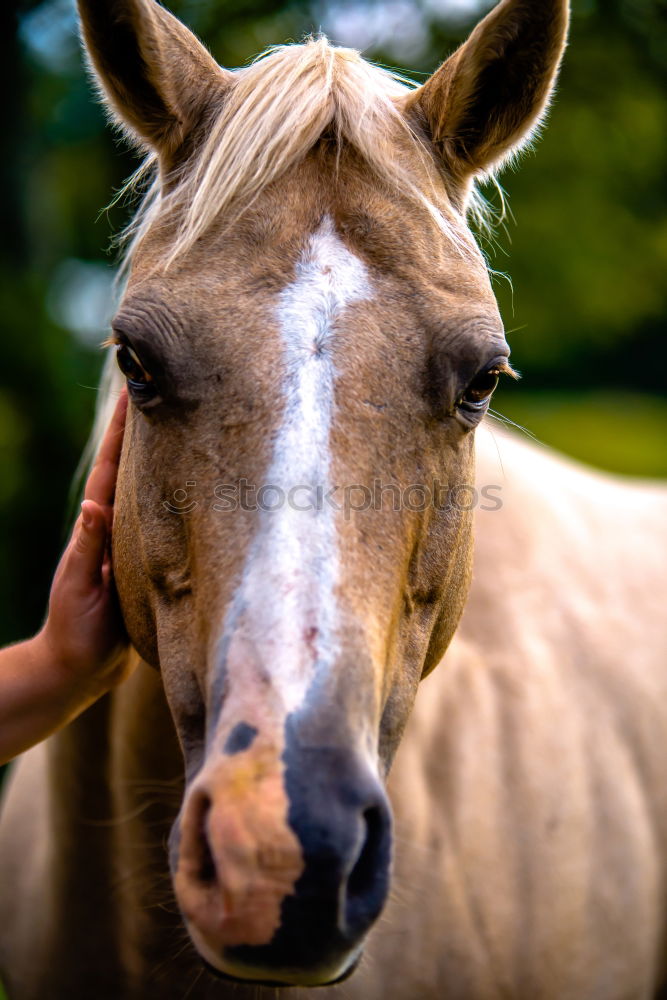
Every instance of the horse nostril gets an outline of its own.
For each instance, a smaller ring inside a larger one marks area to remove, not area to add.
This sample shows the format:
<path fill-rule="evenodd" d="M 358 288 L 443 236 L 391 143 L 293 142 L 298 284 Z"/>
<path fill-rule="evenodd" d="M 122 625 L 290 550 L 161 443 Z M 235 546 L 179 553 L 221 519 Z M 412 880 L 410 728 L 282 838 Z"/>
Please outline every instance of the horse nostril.
<path fill-rule="evenodd" d="M 208 820 L 212 805 L 211 800 L 206 792 L 201 791 L 195 805 L 195 814 L 193 818 L 195 834 L 195 868 L 199 882 L 210 884 L 217 882 L 217 871 L 209 840 L 208 825 Z"/>
<path fill-rule="evenodd" d="M 389 857 L 389 824 L 387 815 L 379 805 L 365 810 L 361 818 L 364 825 L 365 834 L 359 854 L 347 880 L 345 907 L 345 922 L 348 932 L 354 933 L 358 928 L 365 928 L 376 914 L 379 898 L 383 898 L 386 891 L 387 873 Z"/>
<path fill-rule="evenodd" d="M 359 855 L 351 872 L 348 879 L 347 890 L 348 900 L 363 895 L 372 885 L 375 869 L 375 856 L 380 834 L 381 819 L 377 807 L 366 809 L 362 816 L 362 820 L 365 830 L 365 835 Z"/>

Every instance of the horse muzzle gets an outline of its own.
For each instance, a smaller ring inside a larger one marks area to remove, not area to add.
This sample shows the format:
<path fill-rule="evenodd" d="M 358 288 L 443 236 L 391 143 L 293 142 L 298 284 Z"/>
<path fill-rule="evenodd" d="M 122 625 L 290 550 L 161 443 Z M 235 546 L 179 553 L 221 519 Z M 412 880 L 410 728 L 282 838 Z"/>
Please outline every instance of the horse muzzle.
<path fill-rule="evenodd" d="M 247 981 L 308 986 L 328 984 L 345 977 L 358 961 L 366 934 L 382 910 L 388 893 L 391 850 L 391 813 L 383 785 L 367 758 L 347 749 L 305 746 L 293 737 L 279 754 L 258 739 L 246 752 L 207 760 L 186 795 L 172 858 L 175 891 L 191 937 L 206 963 L 222 974 Z"/>

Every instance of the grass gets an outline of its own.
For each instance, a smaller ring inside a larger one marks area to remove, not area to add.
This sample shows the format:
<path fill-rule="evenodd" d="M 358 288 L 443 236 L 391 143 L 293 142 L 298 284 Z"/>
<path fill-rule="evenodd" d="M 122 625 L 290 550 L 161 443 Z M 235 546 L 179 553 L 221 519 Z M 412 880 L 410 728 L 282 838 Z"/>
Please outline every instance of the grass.
<path fill-rule="evenodd" d="M 499 392 L 494 399 L 494 410 L 524 427 L 541 441 L 586 463 L 612 472 L 644 477 L 667 477 L 667 398 L 606 390 L 564 394 L 553 392 L 524 392 L 519 384 Z"/>

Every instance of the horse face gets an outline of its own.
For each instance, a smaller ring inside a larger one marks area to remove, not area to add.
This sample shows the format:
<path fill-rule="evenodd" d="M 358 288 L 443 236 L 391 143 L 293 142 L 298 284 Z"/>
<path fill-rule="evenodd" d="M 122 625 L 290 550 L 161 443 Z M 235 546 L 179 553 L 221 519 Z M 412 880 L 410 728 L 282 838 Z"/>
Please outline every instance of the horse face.
<path fill-rule="evenodd" d="M 333 169 L 327 149 L 319 149 L 229 234 L 209 236 L 166 282 L 141 261 L 159 249 L 148 236 L 114 326 L 123 365 L 128 344 L 155 386 L 147 403 L 137 389 L 119 485 L 114 540 L 118 585 L 133 640 L 146 659 L 160 667 L 192 777 L 171 855 L 179 900 L 201 952 L 215 965 L 224 942 L 226 971 L 286 976 L 294 965 L 316 979 L 336 979 L 385 901 L 390 857 L 390 813 L 382 783 L 422 674 L 440 658 L 459 619 L 469 574 L 473 420 L 456 402 L 479 371 L 498 365 L 508 351 L 483 265 L 462 260 L 432 224 L 427 241 L 408 217 L 360 179 L 344 200 L 327 199 Z M 402 251 L 392 269 L 383 267 L 399 240 Z"/>
<path fill-rule="evenodd" d="M 450 206 L 465 197 L 471 174 L 517 140 L 508 125 L 502 141 L 486 134 L 451 161 L 449 192 L 409 129 L 384 154 L 407 159 L 423 203 L 379 178 L 354 146 L 322 130 L 275 178 L 270 173 L 232 226 L 224 212 L 175 255 L 184 222 L 170 207 L 170 192 L 204 139 L 200 124 L 184 127 L 197 102 L 146 57 L 158 37 L 165 51 L 193 52 L 193 77 L 233 131 L 233 86 L 161 7 L 139 2 L 119 4 L 138 44 L 132 103 L 106 65 L 101 36 L 119 20 L 104 21 L 98 5 L 80 4 L 88 43 L 114 106 L 161 152 L 163 210 L 148 219 L 113 333 L 133 403 L 117 492 L 114 545 L 116 579 L 131 639 L 145 659 L 160 669 L 186 761 L 187 789 L 170 847 L 176 894 L 193 941 L 210 967 L 237 978 L 286 984 L 330 983 L 350 972 L 388 893 L 392 822 L 383 782 L 422 675 L 441 659 L 463 608 L 470 568 L 473 432 L 508 353 L 484 264 Z M 400 104 L 405 122 L 438 140 L 438 81 Z M 523 123 L 528 128 L 541 109 L 560 49 L 553 43 L 547 78 Z M 443 226 L 428 209 L 436 203 L 448 207 L 451 224 Z M 165 125 L 178 103 L 178 135 Z M 450 101 L 457 75 L 440 88 Z M 348 54 L 332 65 L 344 76 Z M 469 115 L 469 94 L 458 98 Z"/>

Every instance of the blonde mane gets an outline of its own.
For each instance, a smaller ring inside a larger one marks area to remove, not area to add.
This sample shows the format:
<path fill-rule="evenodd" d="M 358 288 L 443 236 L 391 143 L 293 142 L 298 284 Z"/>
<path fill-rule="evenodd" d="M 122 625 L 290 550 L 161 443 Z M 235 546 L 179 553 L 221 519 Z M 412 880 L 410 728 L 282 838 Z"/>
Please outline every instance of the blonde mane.
<path fill-rule="evenodd" d="M 400 104 L 416 83 L 364 60 L 357 51 L 331 45 L 325 37 L 315 37 L 307 42 L 270 48 L 247 67 L 235 71 L 219 115 L 210 127 L 205 141 L 167 192 L 163 191 L 156 156 L 150 156 L 129 184 L 133 186 L 152 173 L 154 178 L 128 232 L 126 265 L 149 229 L 166 221 L 180 220 L 178 234 L 164 265 L 165 269 L 187 252 L 218 218 L 226 217 L 231 224 L 252 203 L 265 187 L 299 162 L 326 132 L 354 147 L 380 181 L 421 205 L 461 248 L 475 246 L 463 220 L 449 205 L 442 185 L 437 183 L 435 162 L 400 110 Z M 418 178 L 414 169 L 415 155 L 422 169 Z"/>

